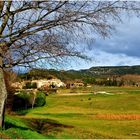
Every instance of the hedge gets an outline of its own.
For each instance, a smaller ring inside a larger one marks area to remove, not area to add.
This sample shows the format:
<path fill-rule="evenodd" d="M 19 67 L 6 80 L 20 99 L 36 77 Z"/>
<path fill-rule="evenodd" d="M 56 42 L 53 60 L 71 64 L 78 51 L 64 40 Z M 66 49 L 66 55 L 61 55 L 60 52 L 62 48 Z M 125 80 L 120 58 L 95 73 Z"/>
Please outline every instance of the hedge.
<path fill-rule="evenodd" d="M 39 107 L 45 105 L 46 101 L 46 98 L 45 93 L 41 92 L 37 92 L 35 96 L 33 93 L 20 92 L 14 95 L 12 110 L 13 109 L 14 111 L 27 109 L 29 108 L 32 108 L 32 106 L 35 107 Z M 34 101 L 35 98 L 35 103 Z"/>

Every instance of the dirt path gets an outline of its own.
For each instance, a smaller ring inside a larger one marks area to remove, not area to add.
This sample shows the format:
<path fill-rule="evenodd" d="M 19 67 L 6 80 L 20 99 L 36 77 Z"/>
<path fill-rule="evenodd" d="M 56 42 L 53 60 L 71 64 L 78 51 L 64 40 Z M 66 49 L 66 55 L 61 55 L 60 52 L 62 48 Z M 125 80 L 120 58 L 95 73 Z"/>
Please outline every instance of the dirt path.
<path fill-rule="evenodd" d="M 78 95 L 88 95 L 95 94 L 93 95 L 100 94 L 113 95 L 114 95 L 114 94 L 106 92 L 107 91 L 100 91 L 96 92 L 82 92 L 76 93 L 78 92 L 72 93 L 62 93 L 57 95 L 63 96 L 67 95 L 65 96 L 72 96 L 75 95 L 73 96 Z"/>
<path fill-rule="evenodd" d="M 57 94 L 60 96 L 69 96 L 82 95 L 90 95 L 94 93 L 63 93 L 61 94 Z"/>

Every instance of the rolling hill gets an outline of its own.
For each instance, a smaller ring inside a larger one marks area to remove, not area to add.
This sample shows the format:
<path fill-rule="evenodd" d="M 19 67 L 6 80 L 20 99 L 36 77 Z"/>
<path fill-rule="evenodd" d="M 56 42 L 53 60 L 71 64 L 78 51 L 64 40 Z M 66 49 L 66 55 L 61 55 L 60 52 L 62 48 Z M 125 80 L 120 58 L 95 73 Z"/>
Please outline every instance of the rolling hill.
<path fill-rule="evenodd" d="M 50 76 L 52 77 L 56 77 L 62 80 L 62 81 L 69 80 L 82 79 L 90 77 L 100 78 L 101 77 L 106 77 L 115 75 L 120 76 L 128 74 L 135 75 L 139 75 L 140 73 L 140 67 L 139 65 L 137 66 L 115 66 L 97 67 L 92 67 L 88 69 L 78 70 L 70 70 L 64 71 L 64 70 L 46 69 L 33 69 L 27 73 L 25 74 L 20 74 L 20 78 L 25 79 L 32 79 L 49 78 Z"/>

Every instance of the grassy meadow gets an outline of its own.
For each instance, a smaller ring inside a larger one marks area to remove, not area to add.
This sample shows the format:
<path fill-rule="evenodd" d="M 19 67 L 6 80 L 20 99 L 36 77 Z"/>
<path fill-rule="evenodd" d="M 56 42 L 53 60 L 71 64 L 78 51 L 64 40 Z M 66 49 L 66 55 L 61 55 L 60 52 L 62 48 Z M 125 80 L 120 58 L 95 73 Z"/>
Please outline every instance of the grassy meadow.
<path fill-rule="evenodd" d="M 82 89 L 73 90 L 72 92 L 69 90 L 62 90 L 57 94 L 46 96 L 46 100 L 47 102 L 45 106 L 27 110 L 17 112 L 16 114 L 10 115 L 6 115 L 6 119 L 5 130 L 0 131 L 0 138 L 12 138 L 29 139 L 33 138 L 44 139 L 42 138 L 55 139 L 98 139 L 98 138 L 102 139 L 106 138 L 107 139 L 111 138 L 114 139 L 131 139 L 140 138 L 140 88 L 136 87 L 122 87 L 124 88 L 116 87 L 94 87 L 92 88 Z M 96 91 L 105 91 L 111 94 L 92 94 Z M 67 92 L 71 93 L 68 95 L 62 94 Z M 80 95 L 76 93 L 84 93 Z"/>

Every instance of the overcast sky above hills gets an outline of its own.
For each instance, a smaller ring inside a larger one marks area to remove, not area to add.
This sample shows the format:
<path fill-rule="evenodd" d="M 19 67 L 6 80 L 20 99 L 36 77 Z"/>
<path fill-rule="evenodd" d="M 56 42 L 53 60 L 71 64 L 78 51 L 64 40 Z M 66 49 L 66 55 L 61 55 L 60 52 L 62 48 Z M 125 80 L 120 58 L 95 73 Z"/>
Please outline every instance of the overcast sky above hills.
<path fill-rule="evenodd" d="M 116 31 L 112 32 L 112 36 L 109 38 L 104 39 L 100 37 L 97 37 L 95 42 L 90 44 L 90 48 L 92 48 L 91 50 L 87 50 L 86 53 L 87 55 L 92 57 L 93 59 L 92 61 L 88 62 L 82 61 L 84 60 L 72 59 L 75 61 L 69 61 L 65 66 L 65 64 L 59 67 L 46 67 L 49 68 L 55 68 L 68 70 L 69 69 L 73 69 L 77 70 L 82 69 L 87 69 L 94 66 L 125 66 L 140 65 L 140 18 L 132 17 L 130 19 L 125 19 L 124 18 L 123 23 L 120 23 L 116 24 Z M 81 46 L 81 45 L 86 47 L 87 46 L 87 42 L 83 40 L 83 41 L 77 44 L 77 46 Z M 90 34 L 89 37 L 90 39 Z"/>
<path fill-rule="evenodd" d="M 116 24 L 116 32 L 113 32 L 111 37 L 106 39 L 105 40 L 99 37 L 97 38 L 96 39 L 95 43 L 92 43 L 91 46 L 93 49 L 88 52 L 88 56 L 89 55 L 93 57 L 93 61 L 88 63 L 82 62 L 81 60 L 76 62 L 77 63 L 73 62 L 71 66 L 68 67 L 68 69 L 84 69 L 89 68 L 93 66 L 117 66 L 130 65 L 128 66 L 135 65 L 140 65 L 140 17 L 139 19 L 135 17 L 131 17 L 129 21 L 129 19 L 124 19 L 123 23 L 120 23 Z M 87 43 L 83 44 L 86 45 L 86 44 Z"/>

